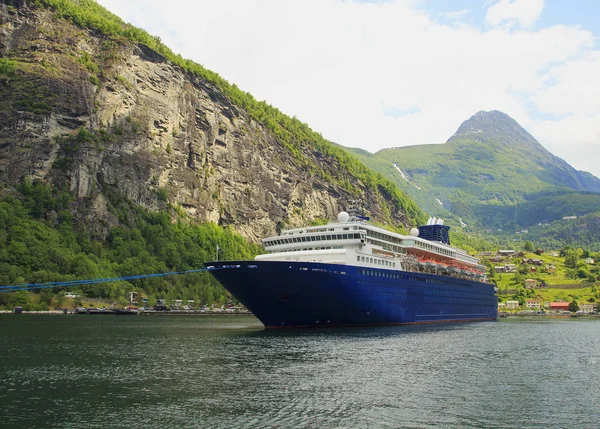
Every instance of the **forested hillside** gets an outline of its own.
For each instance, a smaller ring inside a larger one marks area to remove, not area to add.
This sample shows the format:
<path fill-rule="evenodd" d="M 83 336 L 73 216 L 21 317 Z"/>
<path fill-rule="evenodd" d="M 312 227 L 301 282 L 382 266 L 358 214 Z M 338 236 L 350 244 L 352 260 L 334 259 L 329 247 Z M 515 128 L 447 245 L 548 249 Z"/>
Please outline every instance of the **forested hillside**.
<path fill-rule="evenodd" d="M 19 197 L 4 197 L 0 202 L 0 285 L 53 282 L 80 279 L 111 278 L 115 277 L 197 269 L 205 262 L 215 260 L 217 244 L 220 259 L 250 259 L 260 251 L 260 246 L 251 244 L 228 228 L 222 228 L 212 223 L 193 224 L 170 209 L 150 212 L 115 195 L 111 198 L 110 211 L 121 220 L 120 226 L 112 228 L 106 240 L 96 240 L 89 231 L 75 226 L 69 208 L 74 197 L 67 191 L 55 189 L 41 183 L 25 181 L 19 188 Z M 167 299 L 171 302 L 175 299 L 193 299 L 198 303 L 211 304 L 215 302 L 222 304 L 231 299 L 223 288 L 207 273 L 193 273 L 183 275 L 71 287 L 70 292 L 81 292 L 87 297 L 104 299 L 123 303 L 129 292 L 137 292 L 154 302 L 159 298 Z M 0 306 L 22 305 L 30 309 L 30 304 L 23 301 L 25 295 L 0 293 Z M 42 297 L 40 308 L 46 308 L 52 298 L 47 292 L 41 291 Z M 52 291 L 57 293 L 64 289 L 57 286 Z M 173 216 L 180 219 L 172 223 Z M 58 304 L 56 296 L 53 305 Z"/>
<path fill-rule="evenodd" d="M 545 249 L 559 249 L 567 245 L 570 246 L 596 252 L 600 251 L 600 212 L 588 214 L 584 216 L 579 216 L 575 219 L 562 219 L 552 222 L 533 226 L 529 228 L 523 238 L 532 241 L 539 247 Z"/>

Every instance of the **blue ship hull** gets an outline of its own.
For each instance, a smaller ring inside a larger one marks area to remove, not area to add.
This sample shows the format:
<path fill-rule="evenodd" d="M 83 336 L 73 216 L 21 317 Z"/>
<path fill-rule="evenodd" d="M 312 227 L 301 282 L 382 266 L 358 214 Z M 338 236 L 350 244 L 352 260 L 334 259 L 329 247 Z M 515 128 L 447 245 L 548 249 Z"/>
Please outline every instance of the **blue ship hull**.
<path fill-rule="evenodd" d="M 446 276 L 342 265 L 302 262 L 264 261 L 230 261 L 204 264 L 215 268 L 209 271 L 224 287 L 244 305 L 268 328 L 389 325 L 497 320 L 497 299 L 494 289 L 495 285 Z"/>

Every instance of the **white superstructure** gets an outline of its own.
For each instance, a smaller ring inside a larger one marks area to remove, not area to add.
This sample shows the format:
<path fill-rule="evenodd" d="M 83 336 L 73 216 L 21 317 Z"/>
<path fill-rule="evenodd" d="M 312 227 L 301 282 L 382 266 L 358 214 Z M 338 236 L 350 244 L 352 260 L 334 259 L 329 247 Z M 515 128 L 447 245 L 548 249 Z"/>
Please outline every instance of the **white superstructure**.
<path fill-rule="evenodd" d="M 338 217 L 338 222 L 320 226 L 313 226 L 284 230 L 281 235 L 262 239 L 267 254 L 256 256 L 256 260 L 309 262 L 328 263 L 395 270 L 424 272 L 454 276 L 467 277 L 482 281 L 485 276 L 485 267 L 479 264 L 479 260 L 462 250 L 440 242 L 429 241 L 419 237 L 417 228 L 411 230 L 411 235 L 398 234 L 373 225 L 360 217 L 351 217 L 343 211 Z"/>

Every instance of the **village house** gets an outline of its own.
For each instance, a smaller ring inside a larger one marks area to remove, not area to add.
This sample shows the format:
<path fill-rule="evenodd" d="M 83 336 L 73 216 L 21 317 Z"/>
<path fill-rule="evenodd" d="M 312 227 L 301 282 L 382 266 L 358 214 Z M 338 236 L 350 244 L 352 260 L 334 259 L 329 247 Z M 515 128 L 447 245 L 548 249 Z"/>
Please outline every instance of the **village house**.
<path fill-rule="evenodd" d="M 595 304 L 591 304 L 588 303 L 580 305 L 580 310 L 584 313 L 591 313 L 595 311 Z"/>
<path fill-rule="evenodd" d="M 519 301 L 515 300 L 507 300 L 506 303 L 506 308 L 517 309 L 519 306 Z"/>
<path fill-rule="evenodd" d="M 569 302 L 550 302 L 549 304 L 550 310 L 555 311 L 568 311 Z"/>
<path fill-rule="evenodd" d="M 521 263 L 528 264 L 541 266 L 543 265 L 543 261 L 541 259 L 527 258 L 523 258 Z"/>
<path fill-rule="evenodd" d="M 589 257 L 585 259 L 585 263 L 588 264 L 593 264 L 595 263 L 593 258 Z"/>
<path fill-rule="evenodd" d="M 548 266 L 547 264 L 545 268 L 547 273 L 556 273 L 556 266 L 552 264 L 549 264 Z"/>
<path fill-rule="evenodd" d="M 515 251 L 513 250 L 498 250 L 498 254 L 501 256 L 506 257 L 511 257 L 515 255 Z"/>
<path fill-rule="evenodd" d="M 539 300 L 526 300 L 526 304 L 527 308 L 533 309 L 537 309 L 537 310 L 541 309 L 541 304 Z"/>
<path fill-rule="evenodd" d="M 499 302 L 498 304 L 498 308 L 501 309 L 507 308 L 506 307 L 506 303 L 502 302 Z"/>
<path fill-rule="evenodd" d="M 506 264 L 503 266 L 496 266 L 494 267 L 497 273 L 512 273 L 516 272 L 516 265 L 514 264 Z"/>
<path fill-rule="evenodd" d="M 559 252 L 555 251 L 551 251 L 550 250 L 549 255 L 553 257 L 557 257 L 559 256 Z"/>
<path fill-rule="evenodd" d="M 537 287 L 537 281 L 534 279 L 528 278 L 530 279 L 526 279 L 524 283 L 526 289 L 532 289 L 536 287 Z"/>

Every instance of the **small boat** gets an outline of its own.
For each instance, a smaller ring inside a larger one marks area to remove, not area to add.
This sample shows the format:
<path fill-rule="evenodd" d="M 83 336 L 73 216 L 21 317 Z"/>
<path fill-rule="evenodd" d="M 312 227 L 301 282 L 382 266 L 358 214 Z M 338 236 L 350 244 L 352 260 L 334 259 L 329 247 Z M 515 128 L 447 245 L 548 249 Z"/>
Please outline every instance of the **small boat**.
<path fill-rule="evenodd" d="M 116 312 L 113 314 L 118 315 L 138 315 L 139 313 L 138 309 L 133 307 L 128 307 L 130 308 L 116 308 L 114 311 Z"/>

